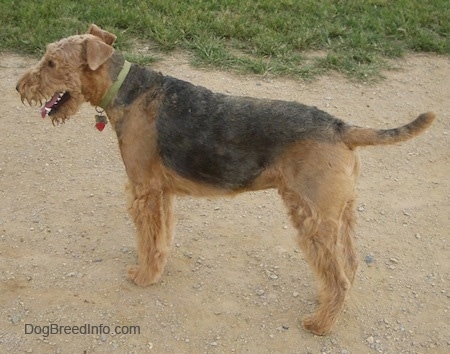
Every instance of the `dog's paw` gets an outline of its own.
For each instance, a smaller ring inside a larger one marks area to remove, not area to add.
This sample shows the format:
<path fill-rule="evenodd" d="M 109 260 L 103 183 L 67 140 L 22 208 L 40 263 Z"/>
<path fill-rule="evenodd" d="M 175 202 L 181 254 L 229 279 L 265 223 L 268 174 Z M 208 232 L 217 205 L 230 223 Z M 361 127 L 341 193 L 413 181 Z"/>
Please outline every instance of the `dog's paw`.
<path fill-rule="evenodd" d="M 330 324 L 324 324 L 316 314 L 311 314 L 304 317 L 302 322 L 305 329 L 317 335 L 323 336 L 330 332 L 331 326 Z"/>
<path fill-rule="evenodd" d="M 157 282 L 159 278 L 159 276 L 155 276 L 150 273 L 152 272 L 146 271 L 142 271 L 142 270 L 139 266 L 135 265 L 136 266 L 131 266 L 129 267 L 127 277 L 137 285 L 140 286 L 144 287 L 152 284 Z"/>

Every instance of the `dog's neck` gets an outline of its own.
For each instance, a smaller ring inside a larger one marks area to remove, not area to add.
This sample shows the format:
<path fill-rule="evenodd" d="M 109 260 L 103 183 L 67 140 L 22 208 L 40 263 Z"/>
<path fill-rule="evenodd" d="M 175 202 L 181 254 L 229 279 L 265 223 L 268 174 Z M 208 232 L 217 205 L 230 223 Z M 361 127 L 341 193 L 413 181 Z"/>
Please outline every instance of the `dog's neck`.
<path fill-rule="evenodd" d="M 105 110 L 108 105 L 109 105 L 112 99 L 116 96 L 119 91 L 129 72 L 131 67 L 131 63 L 125 60 L 124 59 L 123 65 L 115 80 L 103 97 L 101 100 L 100 104 L 98 106 Z"/>

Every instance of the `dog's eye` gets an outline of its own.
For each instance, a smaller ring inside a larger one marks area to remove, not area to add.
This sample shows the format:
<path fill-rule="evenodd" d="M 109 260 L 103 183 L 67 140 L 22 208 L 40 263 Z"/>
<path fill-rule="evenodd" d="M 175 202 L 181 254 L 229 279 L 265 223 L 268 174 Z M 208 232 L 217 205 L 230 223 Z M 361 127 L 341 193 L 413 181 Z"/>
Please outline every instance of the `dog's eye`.
<path fill-rule="evenodd" d="M 56 66 L 55 62 L 52 60 L 48 60 L 47 65 L 49 66 L 47 67 L 54 68 Z"/>

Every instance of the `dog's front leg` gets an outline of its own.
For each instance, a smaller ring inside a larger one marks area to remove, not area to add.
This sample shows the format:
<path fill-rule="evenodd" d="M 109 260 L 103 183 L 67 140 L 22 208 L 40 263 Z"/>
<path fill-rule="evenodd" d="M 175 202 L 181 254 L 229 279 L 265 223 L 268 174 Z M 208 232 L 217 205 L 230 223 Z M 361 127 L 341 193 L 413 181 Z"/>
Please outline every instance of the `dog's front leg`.
<path fill-rule="evenodd" d="M 129 199 L 128 209 L 130 214 L 134 221 L 137 231 L 137 243 L 138 265 L 131 266 L 128 271 L 128 278 L 132 280 L 139 286 L 146 286 L 154 283 L 158 281 L 164 269 L 167 259 L 172 237 L 172 213 L 173 195 L 165 192 L 157 186 L 148 185 L 144 186 L 137 186 L 130 183 L 128 187 Z"/>

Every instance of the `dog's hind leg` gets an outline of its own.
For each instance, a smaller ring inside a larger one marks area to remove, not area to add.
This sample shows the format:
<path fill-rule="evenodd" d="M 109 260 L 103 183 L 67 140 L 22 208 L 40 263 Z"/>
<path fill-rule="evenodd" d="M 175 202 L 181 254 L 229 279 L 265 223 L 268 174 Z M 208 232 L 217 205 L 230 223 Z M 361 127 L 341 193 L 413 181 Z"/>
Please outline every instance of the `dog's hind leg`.
<path fill-rule="evenodd" d="M 318 297 L 319 305 L 315 313 L 304 318 L 303 322 L 304 328 L 316 334 L 321 335 L 328 333 L 342 310 L 347 292 L 351 285 L 346 273 L 341 246 L 338 241 L 339 225 L 337 221 L 329 218 L 321 213 L 315 206 L 313 202 L 307 200 L 292 190 L 285 189 L 279 191 L 288 208 L 291 219 L 298 232 L 298 241 L 307 261 L 318 278 Z"/>
<path fill-rule="evenodd" d="M 319 306 L 314 313 L 304 318 L 303 323 L 304 327 L 316 334 L 322 335 L 328 333 L 336 321 L 344 306 L 345 299 L 353 281 L 356 261 L 352 237 L 354 219 L 351 214 L 353 210 L 354 188 L 357 171 L 356 159 L 352 152 L 346 148 L 342 149 L 340 145 L 312 144 L 308 146 L 304 144 L 297 149 L 291 150 L 281 162 L 282 177 L 279 186 L 279 192 L 287 207 L 292 222 L 298 232 L 298 241 L 307 261 L 318 279 L 318 296 Z"/>
<path fill-rule="evenodd" d="M 169 193 L 165 193 L 162 189 L 148 184 L 144 187 L 130 184 L 128 188 L 129 196 L 129 212 L 135 223 L 137 234 L 137 243 L 138 265 L 130 267 L 128 271 L 128 277 L 138 285 L 145 286 L 154 283 L 158 281 L 164 269 L 167 259 L 172 238 L 172 219 L 173 195 Z"/>

